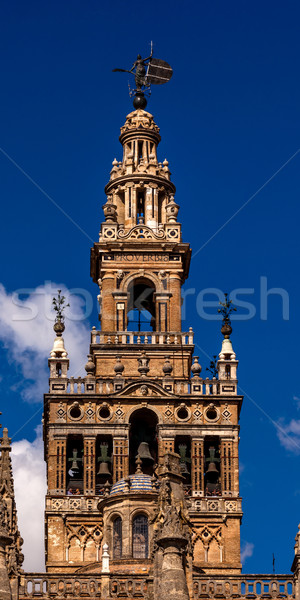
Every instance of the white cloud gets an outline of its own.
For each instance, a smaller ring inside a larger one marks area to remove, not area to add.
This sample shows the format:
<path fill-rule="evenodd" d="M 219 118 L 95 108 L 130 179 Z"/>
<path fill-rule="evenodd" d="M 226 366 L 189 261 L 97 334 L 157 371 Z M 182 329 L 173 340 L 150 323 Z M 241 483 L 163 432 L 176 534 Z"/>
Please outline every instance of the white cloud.
<path fill-rule="evenodd" d="M 254 548 L 254 544 L 249 542 L 246 542 L 242 544 L 241 551 L 241 561 L 243 565 L 245 561 L 247 561 L 245 560 L 253 555 Z"/>
<path fill-rule="evenodd" d="M 7 359 L 15 373 L 15 380 L 11 388 L 17 390 L 28 402 L 42 402 L 43 393 L 47 392 L 49 374 L 47 360 L 53 345 L 55 335 L 53 330 L 54 316 L 51 306 L 53 297 L 59 287 L 72 306 L 66 314 L 66 330 L 64 334 L 65 346 L 70 358 L 70 375 L 78 376 L 83 374 L 89 345 L 89 329 L 84 319 L 87 308 L 82 299 L 86 292 L 78 290 L 69 297 L 69 291 L 62 286 L 47 283 L 33 290 L 23 290 L 23 296 L 8 293 L 0 283 L 0 341 L 7 350 Z M 12 443 L 12 460 L 19 528 L 24 541 L 23 551 L 25 556 L 24 570 L 29 571 L 44 571 L 44 506 L 46 490 L 46 479 L 41 426 L 37 431 L 36 439 L 32 443 L 25 439 Z M 87 298 L 90 303 L 88 308 L 91 313 L 91 299 Z"/>
<path fill-rule="evenodd" d="M 286 424 L 282 419 L 277 424 L 277 434 L 281 444 L 285 449 L 295 454 L 300 454 L 300 420 L 292 419 Z"/>
<path fill-rule="evenodd" d="M 14 364 L 16 372 L 20 375 L 20 381 L 16 385 L 24 399 L 31 402 L 41 401 L 43 396 L 47 389 L 48 370 L 47 359 L 53 344 L 54 336 L 53 328 L 54 314 L 51 308 L 53 296 L 57 294 L 57 290 L 60 286 L 63 293 L 71 304 L 71 308 L 66 310 L 66 329 L 64 334 L 65 346 L 70 356 L 70 374 L 76 377 L 84 373 L 84 366 L 89 346 L 89 329 L 84 319 L 87 312 L 91 314 L 92 302 L 90 294 L 83 290 L 74 290 L 70 298 L 70 293 L 65 287 L 48 282 L 32 290 L 23 290 L 18 293 L 7 293 L 4 286 L 0 283 L 0 341 L 7 350 L 8 361 Z"/>
<path fill-rule="evenodd" d="M 31 571 L 40 572 L 45 570 L 44 559 L 44 500 L 46 492 L 46 470 L 43 455 L 42 429 L 40 425 L 36 431 L 36 439 L 31 443 L 25 439 L 12 443 L 12 462 L 19 529 L 24 541 L 23 550 L 25 557 L 23 568 L 27 571 Z"/>

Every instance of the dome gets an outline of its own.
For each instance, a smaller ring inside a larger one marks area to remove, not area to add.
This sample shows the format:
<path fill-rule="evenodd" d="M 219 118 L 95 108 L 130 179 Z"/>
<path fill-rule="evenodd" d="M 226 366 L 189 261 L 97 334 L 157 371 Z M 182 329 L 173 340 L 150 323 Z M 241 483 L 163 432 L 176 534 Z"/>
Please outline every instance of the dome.
<path fill-rule="evenodd" d="M 111 488 L 110 495 L 115 495 L 123 493 L 126 491 L 135 492 L 135 493 L 140 492 L 153 492 L 152 479 L 150 475 L 146 475 L 141 473 L 142 474 L 134 474 L 129 476 L 130 484 L 129 491 L 125 479 L 122 479 L 113 484 Z"/>

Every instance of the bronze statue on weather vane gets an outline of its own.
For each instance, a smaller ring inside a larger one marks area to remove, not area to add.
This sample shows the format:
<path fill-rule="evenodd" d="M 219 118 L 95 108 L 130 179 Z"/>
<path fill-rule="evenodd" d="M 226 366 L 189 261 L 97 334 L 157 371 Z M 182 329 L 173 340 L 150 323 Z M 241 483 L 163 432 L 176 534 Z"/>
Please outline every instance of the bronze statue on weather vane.
<path fill-rule="evenodd" d="M 113 72 L 125 72 L 134 75 L 136 88 L 129 92 L 130 96 L 134 96 L 133 104 L 136 109 L 139 108 L 143 109 L 147 106 L 147 101 L 144 95 L 146 91 L 150 95 L 150 88 L 151 84 L 159 85 L 167 82 L 172 78 L 173 71 L 169 64 L 162 60 L 153 58 L 153 53 L 152 42 L 150 55 L 146 58 L 143 58 L 139 53 L 130 70 L 118 68 L 113 69 Z"/>

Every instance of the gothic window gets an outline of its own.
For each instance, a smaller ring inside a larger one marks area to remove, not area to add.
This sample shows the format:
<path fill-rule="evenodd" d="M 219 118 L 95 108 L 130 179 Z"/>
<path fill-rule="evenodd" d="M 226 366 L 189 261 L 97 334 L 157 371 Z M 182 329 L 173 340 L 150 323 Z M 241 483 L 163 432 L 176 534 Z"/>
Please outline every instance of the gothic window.
<path fill-rule="evenodd" d="M 143 559 L 148 558 L 148 518 L 144 515 L 139 514 L 133 519 L 132 530 L 132 552 L 133 558 L 139 559 Z"/>
<path fill-rule="evenodd" d="M 122 521 L 121 517 L 118 517 L 114 520 L 113 525 L 113 558 L 116 559 L 120 559 L 122 556 Z"/>

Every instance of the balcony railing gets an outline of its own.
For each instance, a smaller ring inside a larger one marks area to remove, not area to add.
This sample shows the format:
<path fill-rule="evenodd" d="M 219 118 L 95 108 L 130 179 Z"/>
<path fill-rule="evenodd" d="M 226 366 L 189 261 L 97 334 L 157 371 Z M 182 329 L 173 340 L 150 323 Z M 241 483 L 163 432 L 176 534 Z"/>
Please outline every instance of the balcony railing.
<path fill-rule="evenodd" d="M 203 576 L 193 578 L 193 595 L 195 600 L 200 599 L 209 599 L 222 598 L 226 599 L 233 598 L 241 598 L 256 599 L 265 598 L 276 599 L 283 598 L 289 600 L 293 600 L 295 597 L 294 583 L 292 575 L 242 575 L 231 575 L 228 578 L 215 576 L 211 577 Z"/>
<path fill-rule="evenodd" d="M 78 574 L 43 574 L 29 573 L 22 576 L 21 585 L 19 591 L 19 600 L 39 598 L 79 598 L 101 598 L 101 578 L 99 575 L 89 576 Z"/>
<path fill-rule="evenodd" d="M 92 329 L 91 336 L 91 343 L 97 345 L 139 345 L 143 344 L 154 345 L 177 345 L 182 346 L 189 345 L 193 345 L 194 333 L 191 327 L 188 332 L 133 332 L 129 331 L 119 332 L 103 332 Z"/>
<path fill-rule="evenodd" d="M 275 600 L 279 599 L 294 600 L 296 596 L 293 575 L 250 575 L 240 574 L 242 575 L 218 576 L 197 576 L 193 578 L 193 593 L 190 598 L 194 600 L 223 599 L 266 599 Z M 23 575 L 19 592 L 19 600 L 32 600 L 38 597 L 43 599 L 54 598 L 72 598 L 76 600 L 80 598 L 101 598 L 101 575 L 88 576 L 83 574 L 42 574 L 30 573 Z M 115 598 L 151 598 L 153 587 L 153 581 L 151 577 L 144 577 L 140 575 L 118 575 L 110 574 L 110 597 Z"/>

